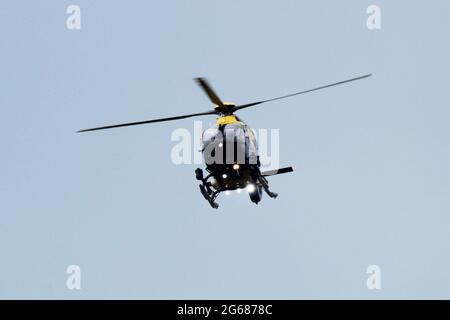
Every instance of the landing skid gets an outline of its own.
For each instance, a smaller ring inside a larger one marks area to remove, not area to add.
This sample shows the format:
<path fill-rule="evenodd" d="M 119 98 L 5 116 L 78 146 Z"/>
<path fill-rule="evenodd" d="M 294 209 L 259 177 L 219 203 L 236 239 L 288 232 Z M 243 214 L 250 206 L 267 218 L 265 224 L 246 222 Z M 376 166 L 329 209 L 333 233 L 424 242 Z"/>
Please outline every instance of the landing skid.
<path fill-rule="evenodd" d="M 263 176 L 259 170 L 258 169 L 257 176 L 258 180 L 263 189 L 268 195 L 270 197 L 275 199 L 278 195 L 277 193 L 270 191 L 267 179 Z"/>
<path fill-rule="evenodd" d="M 195 171 L 196 179 L 202 182 L 199 186 L 200 191 L 203 196 L 214 209 L 218 209 L 219 205 L 217 202 L 214 202 L 222 190 L 213 191 L 211 184 L 208 180 L 212 175 L 210 174 L 204 177 L 202 169 L 198 168 Z M 268 182 L 264 175 L 260 172 L 259 168 L 253 172 L 253 178 L 256 184 L 257 184 L 257 188 L 262 188 L 267 195 L 272 198 L 277 198 L 278 194 L 274 192 L 272 192 L 269 188 Z M 256 201 L 252 199 L 252 203 L 253 202 L 257 204 L 260 200 Z"/>
<path fill-rule="evenodd" d="M 198 167 L 195 171 L 196 179 L 202 182 L 199 186 L 200 191 L 201 193 L 211 206 L 212 208 L 217 209 L 218 209 L 219 205 L 215 200 L 220 192 L 221 191 L 213 191 L 210 187 L 210 183 L 208 182 L 207 181 L 210 176 L 209 174 L 206 178 L 203 175 L 203 171 L 199 168 Z"/>
<path fill-rule="evenodd" d="M 219 192 L 213 192 L 212 194 L 207 191 L 207 189 L 204 184 L 200 184 L 199 187 L 201 192 L 204 197 L 208 202 L 211 206 L 212 208 L 217 209 L 218 209 L 219 205 L 218 203 L 214 201 L 217 196 Z"/>

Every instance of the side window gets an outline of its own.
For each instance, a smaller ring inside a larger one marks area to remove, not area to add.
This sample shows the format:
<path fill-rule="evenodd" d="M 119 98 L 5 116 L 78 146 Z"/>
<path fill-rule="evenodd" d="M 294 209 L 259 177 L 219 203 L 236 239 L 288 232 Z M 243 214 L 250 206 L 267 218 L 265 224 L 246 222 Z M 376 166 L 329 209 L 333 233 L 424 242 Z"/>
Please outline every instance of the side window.
<path fill-rule="evenodd" d="M 203 132 L 203 134 L 202 138 L 203 144 L 207 144 L 214 141 L 218 135 L 219 134 L 219 130 L 215 128 L 209 128 Z"/>
<path fill-rule="evenodd" d="M 253 130 L 251 128 L 247 128 L 246 132 L 250 140 L 255 141 L 256 141 L 256 137 Z"/>
<path fill-rule="evenodd" d="M 250 153 L 252 153 L 256 155 L 258 151 L 258 147 L 255 132 L 250 128 L 248 128 L 246 132 L 247 132 L 248 137 L 249 141 L 249 147 Z"/>

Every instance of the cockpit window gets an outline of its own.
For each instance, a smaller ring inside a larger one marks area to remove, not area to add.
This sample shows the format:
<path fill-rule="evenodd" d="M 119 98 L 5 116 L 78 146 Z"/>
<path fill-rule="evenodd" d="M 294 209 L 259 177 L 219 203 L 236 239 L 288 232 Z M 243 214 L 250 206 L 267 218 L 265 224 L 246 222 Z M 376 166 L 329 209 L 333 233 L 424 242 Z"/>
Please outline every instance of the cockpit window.
<path fill-rule="evenodd" d="M 204 144 L 207 144 L 216 140 L 220 138 L 220 131 L 216 128 L 209 128 L 203 132 L 203 136 L 202 139 Z"/>
<path fill-rule="evenodd" d="M 253 130 L 251 129 L 247 129 L 246 132 L 250 140 L 256 142 L 256 136 Z"/>
<path fill-rule="evenodd" d="M 226 139 L 229 139 L 234 137 L 241 141 L 245 141 L 245 130 L 243 125 L 239 124 L 229 124 L 225 126 L 224 130 L 224 134 Z"/>

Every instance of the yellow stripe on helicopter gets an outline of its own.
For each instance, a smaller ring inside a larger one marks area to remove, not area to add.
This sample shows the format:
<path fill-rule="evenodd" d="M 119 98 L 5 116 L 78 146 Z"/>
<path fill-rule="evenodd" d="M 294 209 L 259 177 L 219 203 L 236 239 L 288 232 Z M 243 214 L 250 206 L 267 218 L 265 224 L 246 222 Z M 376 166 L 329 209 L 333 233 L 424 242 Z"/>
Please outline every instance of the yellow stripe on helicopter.
<path fill-rule="evenodd" d="M 216 124 L 217 126 L 230 124 L 235 123 L 241 123 L 234 114 L 230 114 L 230 115 L 221 116 L 216 119 Z M 224 102 L 223 105 L 226 106 L 230 106 L 228 107 L 234 106 L 234 103 L 228 102 Z"/>
<path fill-rule="evenodd" d="M 242 122 L 238 121 L 235 115 L 225 115 L 227 116 L 222 116 L 217 118 L 216 120 L 216 124 L 217 126 L 230 124 L 235 123 L 240 123 Z"/>

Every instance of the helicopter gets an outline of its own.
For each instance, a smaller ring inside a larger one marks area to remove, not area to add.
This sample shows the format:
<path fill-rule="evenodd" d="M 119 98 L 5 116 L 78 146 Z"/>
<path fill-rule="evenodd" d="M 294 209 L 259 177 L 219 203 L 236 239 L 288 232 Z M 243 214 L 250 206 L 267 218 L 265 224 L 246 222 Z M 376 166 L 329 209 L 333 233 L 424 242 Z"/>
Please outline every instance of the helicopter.
<path fill-rule="evenodd" d="M 213 104 L 212 110 L 178 116 L 104 126 L 80 130 L 79 133 L 93 131 L 160 122 L 171 121 L 200 116 L 213 115 L 217 117 L 214 125 L 203 132 L 202 137 L 202 152 L 206 167 L 206 175 L 200 167 L 195 170 L 195 178 L 200 181 L 199 188 L 202 195 L 213 208 L 217 209 L 219 205 L 215 200 L 222 191 L 228 193 L 233 190 L 240 191 L 245 188 L 248 192 L 251 202 L 258 204 L 261 200 L 264 191 L 270 198 L 275 198 L 279 195 L 269 189 L 268 177 L 281 174 L 293 172 L 293 167 L 286 167 L 268 171 L 261 171 L 261 165 L 258 153 L 257 139 L 252 129 L 234 113 L 237 111 L 256 106 L 261 104 L 283 99 L 371 77 L 371 73 L 358 77 L 274 98 L 239 105 L 221 100 L 206 78 L 198 78 L 194 79 Z"/>

